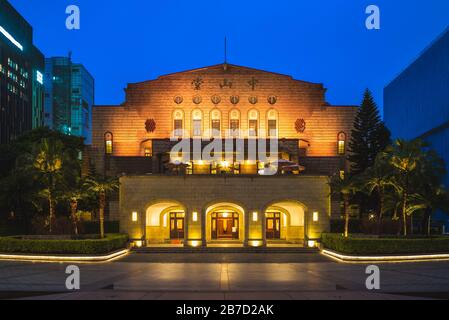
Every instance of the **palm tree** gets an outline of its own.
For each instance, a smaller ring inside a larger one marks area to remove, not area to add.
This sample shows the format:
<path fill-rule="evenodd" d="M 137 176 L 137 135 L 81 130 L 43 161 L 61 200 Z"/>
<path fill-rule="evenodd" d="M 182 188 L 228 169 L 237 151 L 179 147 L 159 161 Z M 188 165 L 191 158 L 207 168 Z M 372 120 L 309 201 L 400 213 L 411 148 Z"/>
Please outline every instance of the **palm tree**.
<path fill-rule="evenodd" d="M 79 201 L 85 198 L 86 196 L 85 191 L 80 188 L 74 188 L 65 194 L 65 198 L 68 200 L 70 207 L 70 219 L 72 223 L 74 234 L 77 235 L 79 234 L 78 229 L 78 207 Z"/>
<path fill-rule="evenodd" d="M 100 237 L 104 239 L 104 210 L 106 206 L 106 198 L 108 194 L 118 189 L 119 187 L 119 182 L 117 178 L 112 178 L 101 176 L 97 176 L 95 177 L 90 177 L 86 178 L 84 185 L 87 191 L 98 195 L 99 201 Z"/>
<path fill-rule="evenodd" d="M 347 175 L 342 176 L 338 175 L 335 175 L 331 177 L 329 184 L 331 188 L 331 192 L 332 194 L 341 196 L 344 204 L 345 225 L 344 234 L 345 238 L 349 237 L 349 226 L 350 214 L 349 210 L 350 206 L 350 202 L 351 200 L 359 189 L 355 180 L 355 178 L 348 177 Z"/>
<path fill-rule="evenodd" d="M 55 216 L 55 210 L 57 198 L 57 187 L 63 176 L 63 163 L 66 157 L 63 145 L 61 141 L 52 139 L 42 139 L 40 143 L 35 147 L 31 156 L 32 167 L 36 170 L 40 180 L 45 187 L 39 192 L 39 195 L 47 200 L 49 208 L 49 219 L 48 221 L 50 234 L 52 231 L 52 227 Z"/>
<path fill-rule="evenodd" d="M 362 189 L 366 191 L 368 195 L 372 195 L 373 193 L 377 193 L 379 202 L 378 207 L 378 233 L 380 236 L 383 217 L 383 213 L 385 212 L 385 195 L 388 188 L 393 186 L 392 175 L 392 169 L 387 160 L 384 154 L 379 154 L 376 159 L 373 167 L 369 168 L 361 175 L 360 180 L 362 185 Z"/>
<path fill-rule="evenodd" d="M 425 145 L 421 140 L 405 141 L 400 139 L 395 141 L 391 147 L 387 148 L 386 155 L 388 158 L 390 163 L 398 173 L 394 178 L 394 186 L 396 190 L 402 194 L 401 212 L 402 220 L 403 235 L 407 236 L 408 233 L 407 228 L 407 216 L 409 197 L 412 192 L 412 184 L 413 176 L 416 172 L 419 164 L 424 158 L 423 149 Z"/>

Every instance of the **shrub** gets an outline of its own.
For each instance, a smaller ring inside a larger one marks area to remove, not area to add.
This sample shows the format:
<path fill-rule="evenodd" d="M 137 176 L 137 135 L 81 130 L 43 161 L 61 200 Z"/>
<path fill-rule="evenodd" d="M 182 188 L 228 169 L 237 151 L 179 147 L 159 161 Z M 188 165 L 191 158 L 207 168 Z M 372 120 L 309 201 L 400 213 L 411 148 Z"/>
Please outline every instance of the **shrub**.
<path fill-rule="evenodd" d="M 79 254 L 84 255 L 108 253 L 119 249 L 126 248 L 128 239 L 128 235 L 114 234 L 108 234 L 105 239 L 73 240 L 40 240 L 24 239 L 16 237 L 6 237 L 0 238 L 0 253 L 35 254 Z"/>
<path fill-rule="evenodd" d="M 383 238 L 365 237 L 363 238 L 355 236 L 345 238 L 340 234 L 322 234 L 322 244 L 327 249 L 334 250 L 340 253 L 356 255 L 377 255 L 381 254 L 385 255 L 404 254 L 449 253 L 449 237 L 421 238 L 393 238 L 395 237 Z"/>

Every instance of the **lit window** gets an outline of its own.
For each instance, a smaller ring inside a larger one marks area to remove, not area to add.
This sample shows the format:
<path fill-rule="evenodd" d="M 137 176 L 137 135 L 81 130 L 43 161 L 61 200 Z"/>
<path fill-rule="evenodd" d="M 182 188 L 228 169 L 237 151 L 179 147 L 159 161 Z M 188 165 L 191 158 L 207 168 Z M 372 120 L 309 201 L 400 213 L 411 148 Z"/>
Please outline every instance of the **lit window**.
<path fill-rule="evenodd" d="M 340 170 L 340 179 L 343 180 L 345 179 L 345 171 L 344 170 Z"/>
<path fill-rule="evenodd" d="M 253 221 L 256 222 L 258 221 L 258 212 L 253 212 Z"/>
<path fill-rule="evenodd" d="M 132 212 L 132 220 L 133 222 L 137 222 L 138 220 L 138 213 L 136 212 Z"/>
<path fill-rule="evenodd" d="M 105 135 L 105 153 L 109 155 L 113 153 L 113 137 L 112 133 L 108 132 Z"/>
<path fill-rule="evenodd" d="M 174 136 L 177 137 L 182 137 L 183 135 L 183 131 L 184 115 L 182 111 L 180 110 L 176 110 L 173 115 L 174 121 Z"/>
<path fill-rule="evenodd" d="M 229 115 L 230 121 L 229 127 L 230 129 L 230 137 L 237 138 L 239 137 L 240 125 L 240 112 L 237 110 L 232 110 Z"/>
<path fill-rule="evenodd" d="M 251 110 L 249 113 L 249 118 L 248 133 L 249 137 L 257 137 L 258 135 L 258 131 L 259 115 L 258 111 L 254 110 Z"/>
<path fill-rule="evenodd" d="M 149 148 L 145 148 L 145 157 L 152 157 L 152 150 Z"/>
<path fill-rule="evenodd" d="M 340 155 L 344 155 L 346 152 L 346 134 L 342 132 L 338 134 L 338 154 Z"/>
<path fill-rule="evenodd" d="M 319 220 L 319 213 L 317 212 L 313 212 L 313 222 L 318 222 Z"/>
<path fill-rule="evenodd" d="M 278 135 L 278 115 L 276 110 L 270 110 L 267 115 L 268 121 L 268 133 L 269 137 L 277 137 Z"/>
<path fill-rule="evenodd" d="M 195 110 L 193 113 L 193 136 L 196 137 L 201 137 L 202 135 L 202 112 L 199 110 Z"/>
<path fill-rule="evenodd" d="M 211 114 L 211 122 L 212 136 L 215 137 L 219 137 L 221 134 L 221 115 L 220 111 L 216 110 L 213 110 Z"/>
<path fill-rule="evenodd" d="M 197 222 L 198 220 L 198 212 L 193 212 L 193 214 L 192 218 L 193 222 Z"/>

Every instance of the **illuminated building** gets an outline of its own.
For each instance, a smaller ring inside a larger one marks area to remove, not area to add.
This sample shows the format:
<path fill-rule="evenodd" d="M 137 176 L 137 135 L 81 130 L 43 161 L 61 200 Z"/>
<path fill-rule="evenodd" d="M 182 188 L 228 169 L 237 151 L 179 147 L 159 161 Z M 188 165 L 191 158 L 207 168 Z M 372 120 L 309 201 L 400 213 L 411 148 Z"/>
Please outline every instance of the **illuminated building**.
<path fill-rule="evenodd" d="M 70 135 L 84 137 L 86 145 L 91 145 L 92 128 L 91 126 L 92 108 L 94 101 L 94 80 L 86 68 L 81 64 L 73 63 L 70 57 L 53 57 L 46 59 L 46 68 L 45 75 L 46 85 L 45 89 L 46 93 L 45 110 L 45 123 L 48 127 Z"/>
<path fill-rule="evenodd" d="M 273 241 L 309 245 L 319 238 L 321 233 L 329 230 L 329 222 L 332 212 L 339 213 L 339 202 L 331 204 L 328 176 L 347 171 L 346 153 L 357 106 L 333 106 L 326 102 L 325 95 L 326 90 L 322 84 L 296 80 L 289 76 L 225 63 L 217 65 L 163 76 L 158 79 L 127 85 L 125 102 L 117 106 L 95 106 L 93 110 L 93 143 L 89 155 L 98 173 L 121 176 L 120 198 L 110 202 L 109 219 L 120 220 L 122 231 L 128 233 L 131 238 L 146 243 L 183 243 L 192 247 L 224 242 L 259 247 Z M 265 148 L 267 156 L 263 159 L 250 157 L 252 146 L 256 146 L 258 153 Z M 204 157 L 212 142 L 221 142 L 220 146 L 207 153 L 214 159 Z M 190 147 L 177 151 L 180 142 Z M 265 138 L 278 142 L 276 149 Z M 226 148 L 228 142 L 232 142 L 232 148 Z"/>
<path fill-rule="evenodd" d="M 42 54 L 33 44 L 33 29 L 23 17 L 5 0 L 0 0 L 0 143 L 5 144 L 10 142 L 29 130 L 43 125 L 44 83 L 43 79 L 44 65 L 44 58 Z"/>

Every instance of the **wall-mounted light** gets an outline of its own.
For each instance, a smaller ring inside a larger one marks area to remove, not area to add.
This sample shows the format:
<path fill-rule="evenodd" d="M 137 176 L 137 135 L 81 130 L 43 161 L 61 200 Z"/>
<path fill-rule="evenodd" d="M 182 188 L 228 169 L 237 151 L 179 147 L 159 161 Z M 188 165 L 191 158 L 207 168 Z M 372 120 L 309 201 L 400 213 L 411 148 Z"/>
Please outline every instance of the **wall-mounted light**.
<path fill-rule="evenodd" d="M 310 240 L 308 242 L 308 247 L 311 248 L 315 248 L 316 246 L 316 241 Z"/>
<path fill-rule="evenodd" d="M 143 246 L 143 241 L 139 240 L 134 242 L 135 247 L 140 248 Z"/>
<path fill-rule="evenodd" d="M 313 222 L 318 222 L 319 220 L 319 212 L 313 212 Z"/>
<path fill-rule="evenodd" d="M 193 212 L 192 218 L 193 222 L 197 222 L 198 220 L 198 212 Z"/>
<path fill-rule="evenodd" d="M 257 222 L 258 220 L 258 212 L 253 212 L 253 222 Z"/>
<path fill-rule="evenodd" d="M 138 220 L 138 213 L 136 212 L 132 212 L 132 220 L 133 222 L 137 222 Z"/>

